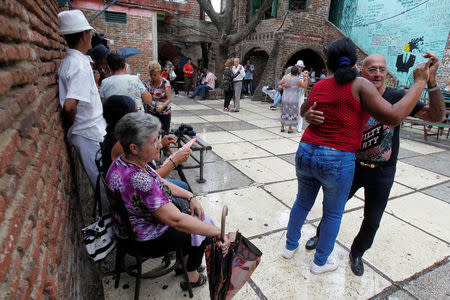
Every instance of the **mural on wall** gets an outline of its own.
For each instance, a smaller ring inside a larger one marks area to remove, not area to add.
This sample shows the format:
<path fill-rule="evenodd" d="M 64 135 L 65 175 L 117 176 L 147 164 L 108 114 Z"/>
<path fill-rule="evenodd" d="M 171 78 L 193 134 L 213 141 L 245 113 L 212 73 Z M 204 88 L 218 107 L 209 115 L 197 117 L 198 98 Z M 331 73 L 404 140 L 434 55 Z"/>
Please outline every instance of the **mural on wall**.
<path fill-rule="evenodd" d="M 355 43 L 369 54 L 378 53 L 385 55 L 389 71 L 397 77 L 400 86 L 408 86 L 413 82 L 412 73 L 416 65 L 426 60 L 422 56 L 427 51 L 435 52 L 442 60 L 450 26 L 450 0 L 397 0 L 393 1 L 379 0 L 345 0 L 342 15 L 339 26 L 344 33 L 352 39 Z"/>

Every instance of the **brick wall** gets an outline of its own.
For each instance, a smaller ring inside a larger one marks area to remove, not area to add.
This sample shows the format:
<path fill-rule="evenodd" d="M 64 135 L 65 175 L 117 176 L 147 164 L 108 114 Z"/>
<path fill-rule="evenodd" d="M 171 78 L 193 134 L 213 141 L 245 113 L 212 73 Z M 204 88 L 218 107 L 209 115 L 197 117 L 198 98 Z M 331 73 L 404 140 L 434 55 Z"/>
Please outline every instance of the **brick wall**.
<path fill-rule="evenodd" d="M 99 278 L 94 271 L 80 242 L 80 225 L 84 223 L 80 213 L 80 206 L 74 192 L 69 151 L 65 142 L 58 97 L 57 69 L 64 54 L 62 39 L 57 33 L 57 0 L 20 0 L 16 1 L 0 1 L 0 223 L 0 295 L 5 299 L 92 299 L 99 291 L 98 282 Z"/>
<path fill-rule="evenodd" d="M 438 85 L 442 87 L 446 85 L 447 81 L 450 77 L 450 32 L 449 32 L 447 41 L 440 67 L 439 68 L 437 78 Z"/>
<path fill-rule="evenodd" d="M 140 73 L 141 79 L 145 80 L 149 79 L 147 64 L 153 59 L 152 48 L 152 18 L 148 16 L 142 16 L 127 14 L 127 24 L 109 23 L 105 22 L 104 14 L 102 14 L 91 23 L 98 33 L 103 33 L 109 39 L 114 40 L 114 44 L 108 44 L 111 50 L 117 50 L 121 48 L 137 48 L 144 52 L 127 58 L 127 63 L 130 65 L 132 74 Z M 82 9 L 88 20 L 94 17 L 98 12 L 98 11 L 86 9 Z"/>

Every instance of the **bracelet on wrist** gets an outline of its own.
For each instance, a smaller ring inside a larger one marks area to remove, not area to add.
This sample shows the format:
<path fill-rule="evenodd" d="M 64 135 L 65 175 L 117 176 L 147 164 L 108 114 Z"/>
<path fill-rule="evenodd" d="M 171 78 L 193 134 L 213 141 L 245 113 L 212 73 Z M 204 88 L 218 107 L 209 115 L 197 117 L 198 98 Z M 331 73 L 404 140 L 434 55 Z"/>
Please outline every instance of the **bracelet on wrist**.
<path fill-rule="evenodd" d="M 190 201 L 189 202 L 194 198 L 196 197 L 194 195 L 192 196 L 186 200 Z"/>
<path fill-rule="evenodd" d="M 436 83 L 436 85 L 432 87 L 428 87 L 428 92 L 434 92 L 439 90 L 440 89 L 438 85 Z"/>
<path fill-rule="evenodd" d="M 174 160 L 170 157 L 169 160 L 170 158 L 170 160 L 173 164 L 175 168 L 178 166 Z"/>

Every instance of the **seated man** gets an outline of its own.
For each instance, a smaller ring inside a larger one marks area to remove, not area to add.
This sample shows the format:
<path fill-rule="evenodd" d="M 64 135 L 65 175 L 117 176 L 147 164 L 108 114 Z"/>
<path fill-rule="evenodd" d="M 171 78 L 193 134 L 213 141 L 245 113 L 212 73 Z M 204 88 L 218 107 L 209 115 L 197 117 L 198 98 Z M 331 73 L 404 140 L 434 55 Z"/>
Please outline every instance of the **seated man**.
<path fill-rule="evenodd" d="M 133 75 L 127 74 L 127 66 L 124 55 L 117 51 L 111 51 L 106 56 L 106 60 L 111 71 L 111 76 L 103 80 L 100 91 L 100 96 L 103 102 L 112 95 L 123 95 L 131 97 L 136 103 L 138 111 L 144 112 L 144 108 L 143 104 L 149 104 L 152 102 L 152 98 L 142 82 L 137 76 Z"/>
<path fill-rule="evenodd" d="M 201 92 L 202 101 L 206 99 L 206 91 L 209 90 L 213 90 L 215 87 L 215 81 L 217 78 L 215 75 L 206 68 L 205 67 L 204 72 L 205 74 L 206 72 L 206 76 L 204 80 L 204 84 L 197 86 L 194 92 L 190 98 L 194 99 L 196 95 L 200 92 Z"/>

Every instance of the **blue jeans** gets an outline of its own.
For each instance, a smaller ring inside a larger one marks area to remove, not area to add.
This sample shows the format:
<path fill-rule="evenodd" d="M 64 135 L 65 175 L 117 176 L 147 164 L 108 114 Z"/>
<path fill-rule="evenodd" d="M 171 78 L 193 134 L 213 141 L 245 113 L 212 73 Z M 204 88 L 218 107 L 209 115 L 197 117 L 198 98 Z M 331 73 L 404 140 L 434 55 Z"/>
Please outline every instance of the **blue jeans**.
<path fill-rule="evenodd" d="M 189 190 L 189 187 L 187 183 L 181 180 L 168 178 L 166 180 L 186 190 Z"/>
<path fill-rule="evenodd" d="M 305 143 L 301 142 L 296 153 L 296 173 L 298 181 L 298 189 L 297 198 L 291 210 L 290 215 L 287 232 L 286 249 L 293 250 L 298 247 L 302 227 L 306 218 L 314 203 L 320 187 L 322 186 L 324 195 L 323 204 L 323 212 L 322 225 L 320 231 L 320 236 L 314 259 L 314 263 L 320 266 L 325 264 L 334 247 L 335 240 L 339 231 L 342 216 L 353 179 L 355 167 L 355 156 L 353 152 L 340 151 L 329 147 Z"/>
<path fill-rule="evenodd" d="M 278 90 L 276 94 L 277 95 L 275 95 L 273 104 L 272 106 L 276 107 L 280 101 L 281 101 L 282 97 L 281 93 Z"/>
<path fill-rule="evenodd" d="M 201 85 L 197 86 L 197 87 L 192 95 L 192 97 L 195 97 L 200 92 L 201 92 L 201 96 L 202 98 L 206 98 L 206 91 L 208 90 L 212 90 L 212 88 L 210 86 L 206 85 Z"/>
<path fill-rule="evenodd" d="M 248 96 L 249 94 L 249 93 L 253 96 L 254 91 L 253 90 L 253 79 L 244 79 L 243 82 L 243 93 Z"/>

